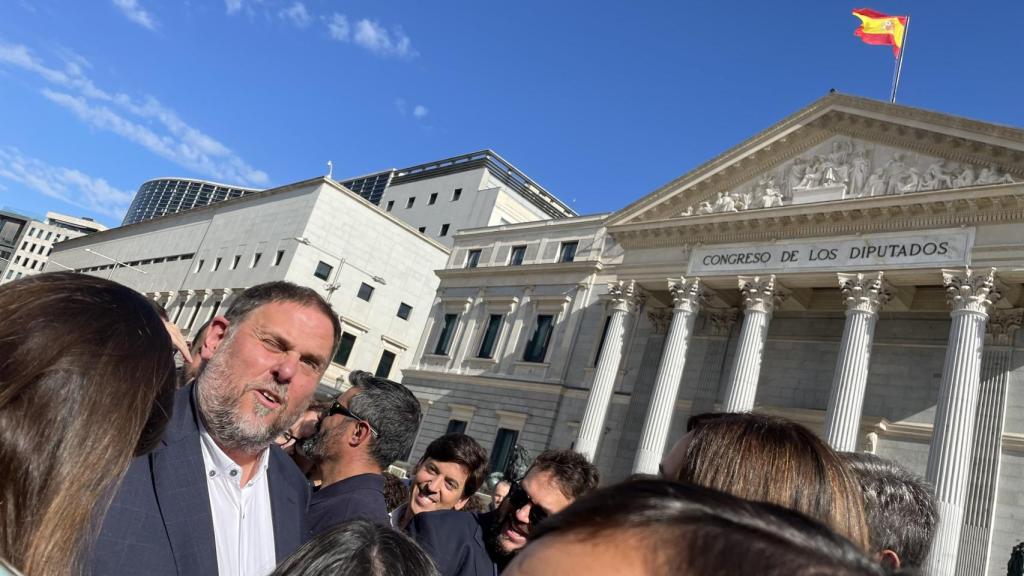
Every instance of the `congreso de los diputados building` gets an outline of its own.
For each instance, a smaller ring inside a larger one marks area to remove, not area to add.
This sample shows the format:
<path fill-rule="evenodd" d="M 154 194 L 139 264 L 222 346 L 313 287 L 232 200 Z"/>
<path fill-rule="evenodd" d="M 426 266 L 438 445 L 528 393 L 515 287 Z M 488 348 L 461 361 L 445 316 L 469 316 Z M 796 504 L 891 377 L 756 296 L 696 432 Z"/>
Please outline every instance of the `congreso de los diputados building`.
<path fill-rule="evenodd" d="M 839 450 L 872 452 L 905 465 L 933 482 L 941 516 L 929 574 L 1004 574 L 1012 547 L 1024 539 L 1024 342 L 1020 329 L 1024 309 L 1024 130 L 840 94 L 831 94 L 652 192 L 635 190 L 635 201 L 615 213 L 466 230 L 456 237 L 418 350 L 403 379 L 425 403 L 424 427 L 413 453 L 415 459 L 430 439 L 447 431 L 466 431 L 491 450 L 491 468 L 502 469 L 517 444 L 534 454 L 548 447 L 572 447 L 593 458 L 608 481 L 655 471 L 664 452 L 681 436 L 688 414 L 715 410 L 764 412 L 805 423 Z"/>

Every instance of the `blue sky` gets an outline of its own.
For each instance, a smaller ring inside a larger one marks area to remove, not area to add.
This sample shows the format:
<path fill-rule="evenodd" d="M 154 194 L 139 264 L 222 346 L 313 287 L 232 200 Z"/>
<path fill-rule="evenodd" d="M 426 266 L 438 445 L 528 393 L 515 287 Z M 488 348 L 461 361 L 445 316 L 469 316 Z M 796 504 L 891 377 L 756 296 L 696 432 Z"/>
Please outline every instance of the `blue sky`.
<path fill-rule="evenodd" d="M 849 11 L 857 6 L 912 16 L 899 98 L 900 103 L 1013 126 L 1024 126 L 1021 24 L 1024 2 L 1009 0 L 969 4 L 955 0 L 882 1 L 861 5 L 830 0 L 775 2 L 679 2 L 523 1 L 506 3 L 279 0 L 133 0 L 55 1 L 7 0 L 0 9 L 0 207 L 41 217 L 49 210 L 93 217 L 111 226 L 119 223 L 139 183 L 158 176 L 189 176 L 258 187 L 276 186 L 323 174 L 332 159 L 338 179 L 491 147 L 581 213 L 611 211 L 623 206 L 821 97 L 830 90 L 887 100 L 894 60 L 890 48 L 863 44 L 852 35 L 859 21 Z"/>

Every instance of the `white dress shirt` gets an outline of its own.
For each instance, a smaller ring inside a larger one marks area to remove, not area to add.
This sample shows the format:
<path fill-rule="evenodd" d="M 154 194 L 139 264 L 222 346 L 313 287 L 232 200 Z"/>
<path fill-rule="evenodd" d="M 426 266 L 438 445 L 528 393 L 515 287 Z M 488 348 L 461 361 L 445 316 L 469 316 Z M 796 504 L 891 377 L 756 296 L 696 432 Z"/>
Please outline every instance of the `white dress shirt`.
<path fill-rule="evenodd" d="M 258 460 L 253 477 L 244 487 L 240 485 L 243 470 L 223 452 L 200 422 L 200 436 L 215 535 L 219 576 L 266 576 L 276 567 L 276 558 L 274 533 L 267 472 L 269 460 L 269 449 L 263 451 Z"/>

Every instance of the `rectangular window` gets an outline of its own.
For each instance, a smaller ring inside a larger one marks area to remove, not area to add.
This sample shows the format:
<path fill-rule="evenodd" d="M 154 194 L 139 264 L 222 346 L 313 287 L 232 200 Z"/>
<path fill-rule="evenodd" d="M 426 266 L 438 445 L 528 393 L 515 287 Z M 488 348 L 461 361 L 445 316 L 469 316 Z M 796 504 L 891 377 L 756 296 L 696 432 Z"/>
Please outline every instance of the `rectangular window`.
<path fill-rule="evenodd" d="M 446 223 L 441 226 L 440 233 L 439 235 L 442 237 L 446 236 L 448 234 L 449 228 L 450 225 Z"/>
<path fill-rule="evenodd" d="M 346 365 L 349 360 L 352 351 L 356 340 L 356 336 L 344 331 L 341 337 L 338 350 L 334 357 L 333 362 L 342 365 Z"/>
<path fill-rule="evenodd" d="M 6 279 L 9 280 L 11 279 L 14 273 L 14 271 L 12 270 L 8 270 L 7 272 Z"/>
<path fill-rule="evenodd" d="M 273 266 L 279 266 L 281 263 L 283 259 L 285 252 L 284 250 L 278 250 L 276 253 L 275 258 L 273 264 Z"/>
<path fill-rule="evenodd" d="M 415 202 L 415 197 L 409 197 L 407 200 L 407 209 L 411 209 L 413 206 Z"/>
<path fill-rule="evenodd" d="M 596 366 L 600 358 L 603 348 L 609 327 L 611 318 L 610 316 L 607 316 L 603 327 L 596 354 L 591 365 Z"/>
<path fill-rule="evenodd" d="M 474 268 L 478 267 L 481 254 L 481 250 L 470 250 L 467 255 L 466 268 Z"/>
<path fill-rule="evenodd" d="M 404 320 L 408 320 L 409 316 L 411 315 L 412 307 L 404 302 L 400 304 L 397 314 L 398 317 Z"/>
<path fill-rule="evenodd" d="M 389 200 L 386 205 L 386 210 L 387 212 L 391 212 L 394 206 L 394 200 Z"/>
<path fill-rule="evenodd" d="M 230 268 L 231 270 L 235 270 L 239 264 L 240 262 L 240 255 L 235 255 L 233 258 L 232 263 Z"/>
<path fill-rule="evenodd" d="M 498 338 L 499 333 L 503 318 L 502 314 L 490 314 L 489 321 L 483 336 L 478 354 L 479 358 L 493 359 L 494 353 Z"/>
<path fill-rule="evenodd" d="M 422 226 L 418 228 L 418 231 L 421 233 L 425 233 L 426 229 L 426 227 L 424 226 Z"/>
<path fill-rule="evenodd" d="M 213 318 L 217 316 L 218 313 L 222 303 L 223 302 L 219 300 L 215 302 L 210 315 L 209 318 Z"/>
<path fill-rule="evenodd" d="M 429 197 L 428 204 L 429 205 L 434 205 L 436 202 L 438 194 L 436 193 L 431 193 Z"/>
<path fill-rule="evenodd" d="M 323 261 L 319 261 L 313 276 L 321 280 L 328 281 L 333 270 L 333 267 Z"/>
<path fill-rule="evenodd" d="M 252 262 L 250 268 L 255 268 L 258 264 L 261 258 L 262 254 L 262 253 L 258 252 L 254 253 L 254 254 Z"/>
<path fill-rule="evenodd" d="M 370 301 L 371 298 L 374 291 L 373 287 L 365 283 L 361 283 L 360 287 L 357 293 L 357 297 L 366 301 Z"/>
<path fill-rule="evenodd" d="M 49 231 L 46 233 L 45 240 L 50 240 L 52 236 L 52 232 Z"/>
<path fill-rule="evenodd" d="M 525 256 L 526 248 L 525 244 L 520 246 L 514 246 L 511 251 L 511 254 L 509 264 L 511 266 L 517 266 L 522 265 Z"/>
<path fill-rule="evenodd" d="M 197 264 L 196 269 L 195 267 L 194 273 L 199 273 L 203 267 L 206 260 L 200 259 Z"/>
<path fill-rule="evenodd" d="M 496 437 L 491 453 L 490 462 L 490 471 L 504 472 L 509 463 L 515 447 L 518 437 L 518 431 L 505 428 L 499 428 Z"/>
<path fill-rule="evenodd" d="M 219 268 L 221 264 L 222 260 L 222 258 L 220 257 L 216 257 L 211 271 L 216 272 Z"/>
<path fill-rule="evenodd" d="M 188 322 L 184 329 L 186 331 L 191 330 L 193 327 L 196 319 L 203 303 L 202 301 L 198 301 L 195 306 L 192 312 Z"/>
<path fill-rule="evenodd" d="M 452 339 L 453 339 L 457 323 L 458 315 L 450 313 L 444 315 L 444 320 L 434 350 L 434 354 L 443 356 L 448 355 Z"/>
<path fill-rule="evenodd" d="M 461 196 L 462 190 L 461 188 L 457 188 L 453 190 L 452 200 L 453 202 L 459 200 Z"/>
<path fill-rule="evenodd" d="M 574 241 L 570 242 L 562 242 L 559 253 L 559 262 L 564 263 L 572 262 L 574 261 L 578 245 L 578 241 Z"/>
<path fill-rule="evenodd" d="M 534 331 L 526 346 L 524 353 L 523 360 L 527 362 L 543 362 L 545 358 L 548 346 L 553 329 L 553 315 L 538 315 Z"/>
<path fill-rule="evenodd" d="M 449 420 L 445 434 L 464 434 L 467 427 L 467 422 L 462 420 L 454 419 Z"/>
<path fill-rule="evenodd" d="M 380 378 L 388 378 L 394 363 L 396 356 L 392 351 L 385 350 L 382 354 L 375 372 L 374 375 Z"/>

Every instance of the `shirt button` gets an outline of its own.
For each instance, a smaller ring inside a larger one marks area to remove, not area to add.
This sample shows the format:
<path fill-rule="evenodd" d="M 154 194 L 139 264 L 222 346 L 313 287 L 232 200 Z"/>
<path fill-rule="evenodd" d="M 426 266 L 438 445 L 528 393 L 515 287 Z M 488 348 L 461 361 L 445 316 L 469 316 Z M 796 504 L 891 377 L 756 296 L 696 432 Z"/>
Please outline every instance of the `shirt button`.
<path fill-rule="evenodd" d="M 230 471 L 230 475 L 233 477 L 238 475 L 238 470 L 233 469 Z"/>
<path fill-rule="evenodd" d="M 210 477 L 214 477 L 216 476 L 216 472 L 214 470 L 210 470 L 208 473 L 208 474 Z"/>

